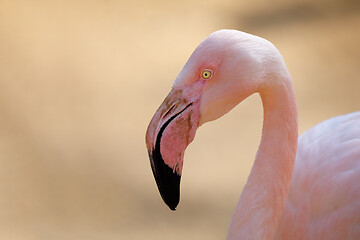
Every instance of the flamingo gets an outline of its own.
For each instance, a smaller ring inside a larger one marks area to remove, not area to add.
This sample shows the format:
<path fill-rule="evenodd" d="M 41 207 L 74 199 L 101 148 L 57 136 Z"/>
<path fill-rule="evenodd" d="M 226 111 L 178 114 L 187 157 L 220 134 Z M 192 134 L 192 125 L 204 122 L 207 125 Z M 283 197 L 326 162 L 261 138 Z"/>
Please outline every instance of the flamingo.
<path fill-rule="evenodd" d="M 194 138 L 197 128 L 203 124 L 221 117 L 253 93 L 259 93 L 263 103 L 264 115 L 261 142 L 248 179 L 233 214 L 226 239 L 360 239 L 360 111 L 330 119 L 319 124 L 306 132 L 298 139 L 298 122 L 296 101 L 291 76 L 280 53 L 273 44 L 262 38 L 246 33 L 234 30 L 220 30 L 211 34 L 197 47 L 175 80 L 172 89 L 152 118 L 146 133 L 146 143 L 152 169 L 161 197 L 171 210 L 175 210 L 179 202 L 180 193 L 180 180 L 182 172 L 184 151 Z"/>

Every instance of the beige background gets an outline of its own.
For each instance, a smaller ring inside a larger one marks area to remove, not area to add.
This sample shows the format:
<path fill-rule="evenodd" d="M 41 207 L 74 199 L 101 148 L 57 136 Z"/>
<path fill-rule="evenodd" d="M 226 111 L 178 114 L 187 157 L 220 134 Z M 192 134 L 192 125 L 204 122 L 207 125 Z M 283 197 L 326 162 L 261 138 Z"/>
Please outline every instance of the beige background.
<path fill-rule="evenodd" d="M 194 49 L 209 33 L 222 28 L 238 29 L 264 37 L 273 42 L 283 54 L 294 80 L 299 108 L 300 133 L 321 121 L 333 116 L 359 110 L 360 104 L 360 4 L 354 0 L 239 1 L 234 0 L 172 1 L 96 0 L 72 1 L 0 0 L 0 239 L 211 239 L 224 239 L 232 212 L 248 174 L 260 139 L 262 115 L 261 103 L 258 96 L 252 96 L 226 116 L 199 129 L 195 140 L 187 149 L 182 181 L 181 202 L 176 212 L 171 212 L 161 200 L 152 175 L 144 141 L 144 136 L 148 122 L 170 89 L 171 84 Z"/>

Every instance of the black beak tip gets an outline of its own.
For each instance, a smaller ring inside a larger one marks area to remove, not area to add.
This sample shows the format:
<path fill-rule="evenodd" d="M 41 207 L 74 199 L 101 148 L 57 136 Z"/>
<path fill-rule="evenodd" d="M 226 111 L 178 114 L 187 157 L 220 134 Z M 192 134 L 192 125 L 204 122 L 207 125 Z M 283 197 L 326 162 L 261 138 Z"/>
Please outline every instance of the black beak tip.
<path fill-rule="evenodd" d="M 168 197 L 166 198 L 162 195 L 161 195 L 164 201 L 167 205 L 172 211 L 175 211 L 177 206 L 179 202 L 179 195 L 178 195 L 174 197 Z"/>
<path fill-rule="evenodd" d="M 148 152 L 152 169 L 152 171 L 158 187 L 158 189 L 163 200 L 172 211 L 175 211 L 180 199 L 180 184 L 181 176 L 174 172 L 173 169 L 166 165 L 159 151 L 154 150 L 152 153 Z"/>
<path fill-rule="evenodd" d="M 171 210 L 174 211 L 176 210 L 177 204 L 173 206 L 168 205 Z"/>

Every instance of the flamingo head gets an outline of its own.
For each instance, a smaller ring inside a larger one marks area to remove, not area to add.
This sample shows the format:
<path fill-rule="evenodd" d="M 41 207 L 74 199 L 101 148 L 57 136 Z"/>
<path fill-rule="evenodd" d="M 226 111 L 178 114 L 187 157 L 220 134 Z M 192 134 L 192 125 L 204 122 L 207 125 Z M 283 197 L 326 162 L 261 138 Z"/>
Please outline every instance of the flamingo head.
<path fill-rule="evenodd" d="M 172 89 L 152 118 L 146 133 L 146 143 L 153 173 L 160 193 L 164 201 L 173 211 L 179 203 L 180 179 L 182 174 L 184 151 L 194 138 L 197 128 L 204 123 L 218 118 L 227 113 L 241 101 L 258 90 L 262 83 L 263 68 L 260 67 L 263 60 L 262 54 L 258 54 L 264 49 L 264 41 L 267 45 L 272 44 L 259 37 L 233 30 L 221 30 L 212 34 L 197 47 L 174 82 Z"/>

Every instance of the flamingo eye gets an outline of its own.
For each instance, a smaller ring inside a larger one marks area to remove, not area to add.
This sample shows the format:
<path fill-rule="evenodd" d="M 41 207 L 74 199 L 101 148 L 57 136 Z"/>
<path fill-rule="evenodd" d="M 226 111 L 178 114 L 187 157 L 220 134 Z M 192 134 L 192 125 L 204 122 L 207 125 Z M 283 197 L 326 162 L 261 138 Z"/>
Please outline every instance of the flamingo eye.
<path fill-rule="evenodd" d="M 201 74 L 202 79 L 207 80 L 211 78 L 213 74 L 213 71 L 209 69 L 204 69 Z"/>

